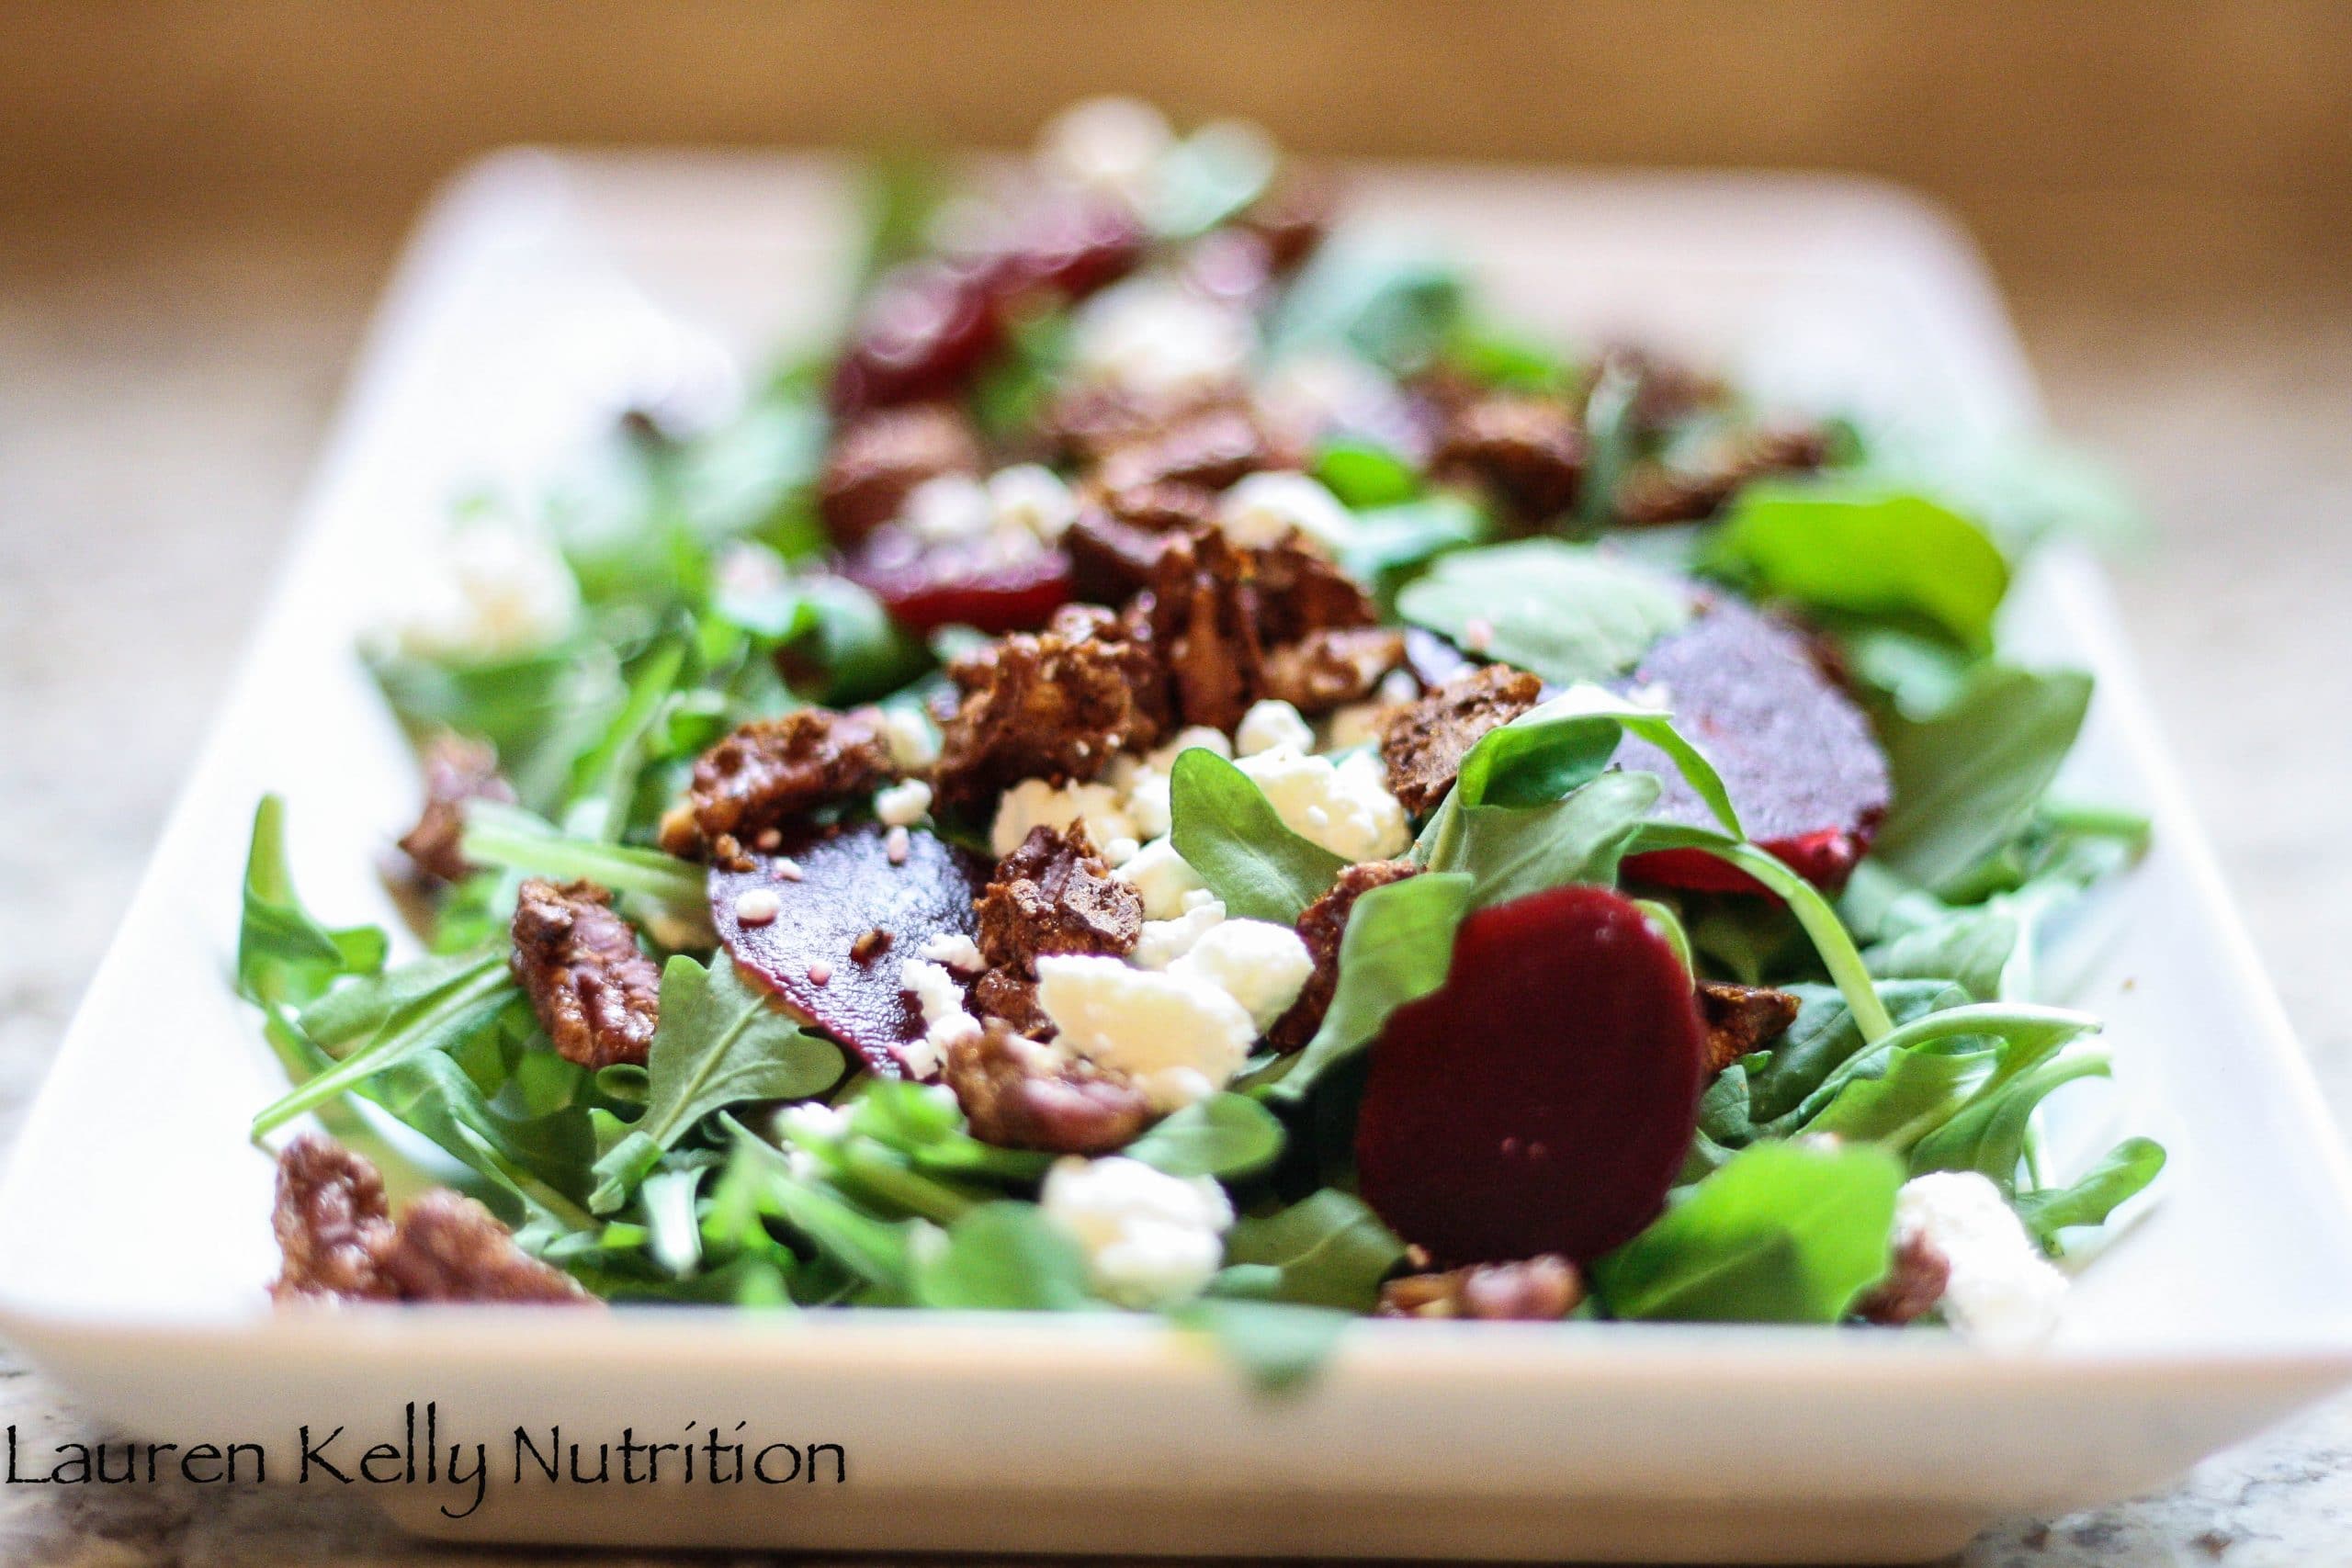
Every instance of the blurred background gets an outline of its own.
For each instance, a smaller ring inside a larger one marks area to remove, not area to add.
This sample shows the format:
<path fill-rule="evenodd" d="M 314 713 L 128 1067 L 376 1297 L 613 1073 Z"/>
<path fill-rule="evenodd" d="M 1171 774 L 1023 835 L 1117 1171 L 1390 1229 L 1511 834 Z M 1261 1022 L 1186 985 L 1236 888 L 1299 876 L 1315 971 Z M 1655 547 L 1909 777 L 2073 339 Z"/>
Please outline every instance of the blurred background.
<path fill-rule="evenodd" d="M 1034 0 L 1022 6 L 784 0 L 320 3 L 316 0 L 0 0 L 0 1150 L 132 885 L 265 589 L 370 306 L 419 203 L 466 159 L 512 141 L 682 145 L 1018 144 L 1066 101 L 1107 90 L 1150 96 L 1179 118 L 1245 115 L 1306 152 L 1591 165 L 1815 167 L 1874 175 L 1926 192 L 1973 230 L 2007 293 L 2062 433 L 2110 460 L 2147 505 L 2151 546 L 2118 566 L 2125 608 L 2195 796 L 2338 1111 L 2352 1104 L 2352 1023 L 2336 999 L 2352 910 L 2352 856 L 2333 819 L 2351 757 L 2352 630 L 2337 602 L 2352 570 L 2352 13 L 2340 0 L 1795 0 L 1677 4 L 1648 0 Z"/>

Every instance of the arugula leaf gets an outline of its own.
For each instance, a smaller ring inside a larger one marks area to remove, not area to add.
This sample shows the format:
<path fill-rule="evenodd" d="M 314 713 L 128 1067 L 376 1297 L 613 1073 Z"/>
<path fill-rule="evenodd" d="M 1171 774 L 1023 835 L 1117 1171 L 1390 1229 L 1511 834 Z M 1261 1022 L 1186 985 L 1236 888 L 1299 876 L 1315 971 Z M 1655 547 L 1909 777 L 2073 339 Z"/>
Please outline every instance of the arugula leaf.
<path fill-rule="evenodd" d="M 389 1069 L 428 1054 L 450 1052 L 489 1025 L 517 993 L 503 954 L 495 949 L 455 959 L 431 959 L 361 984 L 369 989 L 327 998 L 330 1020 L 369 1029 L 366 1041 L 259 1112 L 251 1127 L 257 1139 Z"/>
<path fill-rule="evenodd" d="M 1548 803 L 1599 774 L 1624 734 L 1634 736 L 1664 752 L 1730 837 L 1745 837 L 1738 817 L 1719 773 L 1702 750 L 1679 733 L 1669 712 L 1646 707 L 1599 686 L 1582 683 L 1486 734 L 1464 758 L 1455 787 L 1464 806 L 1535 807 Z"/>
<path fill-rule="evenodd" d="M 1800 1011 L 1787 1032 L 1769 1050 L 1754 1053 L 1727 1070 L 1724 1077 L 1744 1081 L 1754 1115 L 1754 1132 L 1739 1136 L 1730 1125 L 1713 1130 L 1717 1136 L 1734 1135 L 1742 1143 L 1758 1134 L 1786 1135 L 1833 1096 L 1845 1080 L 1840 1072 L 1871 1046 L 1844 996 L 1832 987 L 1798 983 L 1785 987 L 1800 998 Z M 1946 981 L 1883 981 L 1874 987 L 1881 1010 L 1893 1024 L 1906 1024 L 1928 1014 L 1967 1004 L 1967 994 Z"/>
<path fill-rule="evenodd" d="M 618 1209 L 632 1182 L 665 1150 L 710 1113 L 747 1100 L 797 1100 L 820 1092 L 841 1078 L 845 1062 L 838 1046 L 800 1028 L 727 958 L 716 958 L 708 968 L 682 953 L 671 958 L 662 971 L 659 1023 L 648 1056 L 649 1093 L 644 1113 L 597 1168 L 605 1179 L 591 1197 L 591 1206 L 602 1213 Z"/>
<path fill-rule="evenodd" d="M 971 1137 L 966 1117 L 950 1091 L 941 1087 L 905 1080 L 864 1077 L 836 1099 L 836 1105 L 847 1115 L 849 1131 L 880 1144 L 899 1155 L 917 1171 L 957 1178 L 978 1178 L 1024 1185 L 1040 1180 L 1055 1156 L 1039 1151 L 1003 1148 Z"/>
<path fill-rule="evenodd" d="M 1086 1259 L 1080 1248 L 1034 1204 L 1008 1201 L 981 1204 L 951 1224 L 943 1235 L 927 1232 L 912 1250 L 911 1289 L 917 1305 L 944 1309 L 1031 1311 L 1073 1310 L 1091 1305 Z"/>
<path fill-rule="evenodd" d="M 2030 1135 L 2032 1117 L 2043 1100 L 2068 1082 L 2109 1076 L 2112 1066 L 2105 1053 L 2087 1051 L 2036 1059 L 2031 1066 L 2012 1071 L 2005 1055 L 1984 1089 L 1911 1147 L 1911 1167 L 1915 1174 L 1939 1170 L 1976 1170 L 1998 1185 L 2006 1197 L 2013 1194 Z M 2086 1021 L 2086 1028 L 2097 1028 L 2095 1021 Z"/>
<path fill-rule="evenodd" d="M 1349 438 L 1324 442 L 1316 452 L 1312 474 L 1350 510 L 1393 507 L 1414 499 L 1420 491 L 1419 471 L 1403 457 L 1386 446 L 1361 438 Z"/>
<path fill-rule="evenodd" d="M 1283 823 L 1257 784 L 1227 760 L 1198 747 L 1180 753 L 1170 774 L 1172 846 L 1225 904 L 1229 917 L 1295 924 L 1306 906 L 1329 889 L 1346 863 L 1341 857 L 1294 832 Z"/>
<path fill-rule="evenodd" d="M 1993 663 L 1972 672 L 1952 705 L 1928 719 L 1889 715 L 1880 729 L 1893 780 L 1893 805 L 1874 840 L 1871 856 L 1920 887 L 1948 893 L 2024 828 L 2079 733 L 2091 694 L 2091 678 L 2075 671 L 2039 672 Z"/>
<path fill-rule="evenodd" d="M 2163 1169 L 2168 1156 L 2163 1146 L 2145 1137 L 2132 1137 L 2119 1144 L 2075 1181 L 2063 1188 L 2051 1188 L 2019 1193 L 2014 1202 L 2020 1216 L 2046 1246 L 2053 1245 L 2058 1233 L 2068 1228 L 2103 1224 L 2117 1207 L 2147 1188 Z"/>
<path fill-rule="evenodd" d="M 1443 552 L 1480 542 L 1491 529 L 1486 513 L 1459 494 L 1440 494 L 1356 512 L 1354 525 L 1341 548 L 1341 564 L 1350 574 L 1385 594 L 1413 570 Z"/>
<path fill-rule="evenodd" d="M 1804 604 L 1862 615 L 1917 616 L 1944 630 L 1964 646 L 1978 649 L 1989 645 L 1994 617 L 2008 588 L 2008 567 L 2001 551 L 1976 524 L 1924 495 L 1887 490 L 1871 481 L 1840 478 L 1756 484 L 1742 490 L 1705 553 L 1706 565 Z"/>
<path fill-rule="evenodd" d="M 886 1222 L 865 1213 L 820 1183 L 798 1175 L 780 1150 L 752 1134 L 732 1118 L 721 1114 L 720 1124 L 731 1136 L 730 1171 L 739 1167 L 754 1188 L 759 1211 L 778 1220 L 864 1287 L 873 1304 L 897 1304 L 910 1300 L 914 1237 L 930 1229 L 922 1221 Z"/>
<path fill-rule="evenodd" d="M 1465 873 L 1472 879 L 1471 905 L 1482 908 L 1570 883 L 1614 884 L 1620 862 L 1644 829 L 1644 818 L 1661 791 L 1657 779 L 1645 773 L 1609 773 L 1589 782 L 1551 804 L 1528 809 L 1497 807 L 1463 807 L 1447 814 L 1443 807 L 1423 835 L 1431 871 Z"/>
<path fill-rule="evenodd" d="M 1171 1311 L 1169 1320 L 1181 1328 L 1207 1335 L 1220 1351 L 1237 1364 L 1261 1393 L 1277 1396 L 1298 1389 L 1329 1360 L 1354 1319 L 1353 1314 L 1325 1308 L 1268 1302 L 1204 1297 Z"/>
<path fill-rule="evenodd" d="M 255 810 L 243 893 L 243 911 L 236 958 L 236 987 L 241 997 L 268 1009 L 307 1004 L 324 993 L 337 980 L 349 976 L 371 976 L 382 970 L 389 946 L 383 931 L 374 927 L 328 929 L 308 913 L 293 886 L 285 848 L 285 807 L 281 796 L 265 795 Z"/>
<path fill-rule="evenodd" d="M 1270 357 L 1278 361 L 1306 351 L 1338 350 L 1353 354 L 1394 373 L 1412 372 L 1427 365 L 1450 336 L 1462 313 L 1466 289 L 1464 278 L 1451 265 L 1431 259 L 1420 246 L 1399 237 L 1356 231 L 1337 235 L 1321 246 L 1287 288 L 1265 327 Z"/>
<path fill-rule="evenodd" d="M 1337 1189 L 1324 1188 L 1283 1210 L 1242 1218 L 1227 1236 L 1227 1272 L 1220 1276 L 1220 1293 L 1231 1293 L 1236 1285 L 1254 1298 L 1368 1313 L 1377 1303 L 1379 1283 L 1404 1256 L 1405 1246 L 1360 1199 Z"/>
<path fill-rule="evenodd" d="M 1556 540 L 1536 539 L 1456 552 L 1439 558 L 1427 573 L 1400 591 L 1396 604 L 1402 617 L 1487 656 L 1521 667 L 1560 684 L 1606 681 L 1630 670 L 1658 637 L 1686 625 L 1693 612 L 1689 592 L 1674 581 L 1612 555 Z"/>
<path fill-rule="evenodd" d="M 467 805 L 461 852 L 469 862 L 561 880 L 586 878 L 612 890 L 654 900 L 681 917 L 707 919 L 707 873 L 704 867 L 662 852 L 571 835 L 520 807 L 477 800 Z"/>
<path fill-rule="evenodd" d="M 1473 882 L 1467 875 L 1432 871 L 1372 889 L 1358 897 L 1342 935 L 1335 992 L 1321 1026 L 1304 1049 L 1287 1060 L 1280 1077 L 1267 1080 L 1266 1094 L 1286 1102 L 1300 1100 L 1332 1066 L 1369 1045 L 1396 1010 L 1442 987 L 1450 966 L 1455 933 L 1470 905 Z"/>
<path fill-rule="evenodd" d="M 1589 1272 L 1600 1301 L 1614 1317 L 1632 1320 L 1834 1324 L 1885 1273 L 1890 1259 L 1895 1196 L 1905 1176 L 1901 1163 L 1883 1150 L 1862 1145 L 1836 1147 L 1778 1141 L 1747 1148 L 1701 1181 L 1639 1235 L 1592 1263 Z"/>
<path fill-rule="evenodd" d="M 1120 1153 L 1173 1176 L 1189 1178 L 1205 1176 L 1232 1180 L 1254 1175 L 1271 1165 L 1282 1150 L 1285 1135 L 1281 1122 L 1256 1100 L 1238 1093 L 1222 1092 L 1182 1108 L 1158 1122 Z"/>

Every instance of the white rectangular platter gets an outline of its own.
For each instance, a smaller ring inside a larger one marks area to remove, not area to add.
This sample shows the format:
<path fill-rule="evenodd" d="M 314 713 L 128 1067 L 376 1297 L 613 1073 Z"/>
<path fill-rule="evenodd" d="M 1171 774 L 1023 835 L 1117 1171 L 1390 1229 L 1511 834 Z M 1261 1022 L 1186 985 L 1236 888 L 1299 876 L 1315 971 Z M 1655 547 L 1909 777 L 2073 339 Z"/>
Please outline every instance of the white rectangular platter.
<path fill-rule="evenodd" d="M 424 224 L 385 310 L 254 650 L 24 1133 L 0 1198 L 0 1330 L 126 1428 L 162 1438 L 247 1437 L 288 1457 L 300 1425 L 395 1436 L 405 1401 L 437 1400 L 443 1428 L 510 1451 L 517 1424 L 593 1439 L 743 1422 L 764 1438 L 844 1446 L 844 1486 L 501 1488 L 462 1522 L 443 1517 L 446 1489 L 387 1490 L 385 1504 L 423 1531 L 514 1540 L 865 1549 L 1790 1561 L 1916 1559 L 1951 1551 L 1999 1516 L 2071 1508 L 2153 1485 L 2352 1377 L 2352 1213 L 2339 1145 L 2161 755 L 2096 568 L 2070 556 L 2045 561 L 2015 598 L 2016 635 L 2040 657 L 2093 669 L 2100 690 L 2070 786 L 2152 812 L 2158 848 L 2127 885 L 2087 913 L 2050 964 L 2071 999 L 2110 1017 L 2120 1100 L 2174 1151 L 2163 1201 L 2084 1275 L 2060 1339 L 2041 1352 L 1988 1355 L 1934 1334 L 1363 1323 L 1306 1393 L 1270 1402 L 1199 1345 L 1141 1321 L 651 1311 L 542 1315 L 473 1309 L 372 1311 L 289 1321 L 268 1311 L 270 1164 L 243 1131 L 279 1077 L 226 978 L 247 823 L 262 791 L 289 797 L 295 872 L 311 904 L 336 922 L 393 918 L 371 865 L 413 807 L 413 764 L 350 649 L 386 582 L 431 543 L 453 496 L 485 488 L 526 491 L 581 457 L 630 398 L 754 366 L 770 344 L 810 341 L 838 305 L 853 210 L 840 166 L 816 158 L 507 154 L 459 179 Z M 1954 442 L 2033 425 L 2034 392 L 2007 324 L 1965 241 L 1899 193 L 1847 182 L 1773 176 L 1587 177 L 1386 166 L 1355 172 L 1370 213 L 1466 255 L 1511 310 L 1563 333 L 1632 333 L 1725 360 L 1792 396 L 1862 406 Z"/>

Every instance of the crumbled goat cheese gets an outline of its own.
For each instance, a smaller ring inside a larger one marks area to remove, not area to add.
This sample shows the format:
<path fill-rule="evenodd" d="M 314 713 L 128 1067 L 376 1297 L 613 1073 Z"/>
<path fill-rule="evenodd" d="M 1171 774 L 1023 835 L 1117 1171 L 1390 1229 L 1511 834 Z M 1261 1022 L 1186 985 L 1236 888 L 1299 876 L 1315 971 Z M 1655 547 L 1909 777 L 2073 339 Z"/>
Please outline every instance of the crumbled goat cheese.
<path fill-rule="evenodd" d="M 1063 111 L 1046 126 L 1039 138 L 1037 164 L 1050 178 L 1116 199 L 1141 212 L 1157 198 L 1161 162 L 1176 140 L 1167 120 L 1149 104 L 1126 96 L 1103 96 L 1082 101 Z"/>
<path fill-rule="evenodd" d="M 990 849 L 1000 859 L 1016 850 L 1034 828 L 1043 825 L 1064 829 L 1082 820 L 1091 841 L 1098 847 L 1120 838 L 1143 839 L 1118 790 L 1106 783 L 1074 783 L 1057 787 L 1039 778 L 1022 781 L 1002 795 L 990 830 Z"/>
<path fill-rule="evenodd" d="M 987 536 L 993 525 L 994 510 L 988 490 L 980 481 L 966 474 L 943 474 L 926 480 L 909 492 L 902 506 L 900 520 L 922 542 L 931 545 L 966 544 Z"/>
<path fill-rule="evenodd" d="M 1228 919 L 1215 923 L 1198 936 L 1189 951 L 1169 965 L 1169 973 L 1179 977 L 1197 978 L 1216 986 L 1242 1005 L 1261 1034 L 1294 1004 L 1314 969 L 1314 961 L 1305 942 L 1291 927 L 1260 919 Z M 1201 910 L 1185 916 L 1187 920 L 1196 918 Z"/>
<path fill-rule="evenodd" d="M 1148 398 L 1176 397 L 1231 383 L 1245 374 L 1255 349 L 1254 332 L 1246 317 L 1166 279 L 1147 276 L 1127 281 L 1098 294 L 1077 311 L 1071 333 L 1071 365 L 1076 381 L 1111 385 Z"/>
<path fill-rule="evenodd" d="M 932 807 L 933 791 L 931 785 L 921 779 L 910 779 L 876 791 L 873 804 L 876 818 L 886 825 L 895 827 L 911 826 L 921 821 Z"/>
<path fill-rule="evenodd" d="M 926 769 L 937 761 L 941 736 L 935 725 L 918 710 L 909 706 L 892 706 L 882 709 L 883 738 L 894 765 L 910 772 Z"/>
<path fill-rule="evenodd" d="M 2023 1224 L 1992 1181 L 1977 1172 L 1934 1172 L 1906 1181 L 1896 1199 L 1896 1228 L 1898 1239 L 1922 1238 L 1947 1259 L 1951 1272 L 1940 1305 L 1945 1319 L 1967 1338 L 1990 1345 L 2022 1348 L 2046 1339 L 2054 1330 L 2069 1283 L 2041 1254 Z"/>
<path fill-rule="evenodd" d="M 1076 519 L 1079 510 L 1077 500 L 1067 483 L 1046 468 L 1037 464 L 1022 464 L 1001 469 L 987 481 L 987 494 L 991 506 L 993 526 L 1001 531 L 1019 531 L 1048 544 L 1057 541 Z"/>
<path fill-rule="evenodd" d="M 1381 718 L 1387 706 L 1384 702 L 1372 701 L 1343 705 L 1331 713 L 1326 724 L 1324 750 L 1337 751 L 1377 742 L 1381 732 Z"/>
<path fill-rule="evenodd" d="M 1277 544 L 1295 531 L 1310 547 L 1330 556 L 1338 553 L 1351 540 L 1355 528 L 1353 517 L 1327 487 L 1307 475 L 1281 469 L 1248 475 L 1225 494 L 1217 514 L 1218 526 L 1235 545 L 1263 549 Z"/>
<path fill-rule="evenodd" d="M 1170 776 L 1176 759 L 1186 750 L 1204 749 L 1229 761 L 1234 756 L 1234 742 L 1222 732 L 1204 727 L 1191 727 L 1140 759 L 1116 758 L 1103 778 L 1124 793 L 1125 811 L 1133 821 L 1139 840 L 1163 837 L 1171 829 Z"/>
<path fill-rule="evenodd" d="M 1352 863 L 1389 858 L 1402 852 L 1411 842 L 1407 816 L 1400 803 L 1386 790 L 1381 761 L 1370 753 L 1353 752 L 1336 764 L 1328 758 L 1306 755 L 1285 744 L 1239 760 L 1238 766 L 1261 787 L 1283 821 L 1294 831 Z"/>
<path fill-rule="evenodd" d="M 576 581 L 553 545 L 538 536 L 513 526 L 481 523 L 461 527 L 447 540 L 444 551 L 406 591 L 389 630 L 400 651 L 417 658 L 482 661 L 509 657 L 552 645 L 567 634 L 579 615 L 580 601 Z"/>
<path fill-rule="evenodd" d="M 1220 987 L 1203 979 L 1134 968 L 1117 957 L 1056 955 L 1037 959 L 1039 1005 L 1058 1029 L 1058 1045 L 1132 1080 L 1155 1111 L 1172 1111 L 1207 1097 L 1224 1087 L 1241 1068 L 1260 1032 L 1247 1010 Z"/>
<path fill-rule="evenodd" d="M 776 1113 L 775 1120 L 777 1132 L 786 1138 L 816 1142 L 832 1142 L 846 1136 L 850 1130 L 847 1115 L 838 1107 L 816 1101 L 805 1101 L 786 1106 Z"/>
<path fill-rule="evenodd" d="M 1274 698 L 1259 701 L 1247 710 L 1235 731 L 1234 744 L 1238 752 L 1246 757 L 1286 745 L 1302 753 L 1314 750 L 1314 729 L 1293 705 Z"/>
<path fill-rule="evenodd" d="M 979 1037 L 982 1026 L 966 1009 L 964 992 L 944 965 L 927 959 L 911 959 L 899 964 L 900 988 L 914 995 L 926 1029 L 920 1039 L 901 1044 L 899 1049 L 909 1068 L 922 1077 L 937 1071 L 952 1043 Z"/>
<path fill-rule="evenodd" d="M 1229 1200 L 1214 1178 L 1174 1178 L 1137 1160 L 1116 1156 L 1091 1161 L 1067 1156 L 1051 1166 L 1040 1191 L 1040 1205 L 1046 1218 L 1077 1241 L 1086 1255 L 1092 1284 L 1108 1299 L 1134 1309 L 1170 1306 L 1199 1293 L 1223 1263 L 1222 1235 L 1235 1220 Z"/>
<path fill-rule="evenodd" d="M 1175 850 L 1170 840 L 1162 836 L 1144 844 L 1134 856 L 1114 870 L 1116 878 L 1134 884 L 1142 897 L 1148 920 L 1171 919 L 1186 912 L 1185 896 L 1196 891 L 1205 891 L 1206 885 Z"/>
<path fill-rule="evenodd" d="M 918 951 L 921 958 L 941 964 L 951 970 L 969 974 L 978 974 L 988 966 L 975 939 L 967 934 L 940 932 L 924 940 Z"/>
<path fill-rule="evenodd" d="M 776 893 L 767 888 L 752 888 L 738 895 L 733 907 L 735 916 L 740 923 L 749 926 L 766 925 L 775 920 L 781 913 L 781 900 Z"/>
<path fill-rule="evenodd" d="M 1148 920 L 1143 923 L 1139 939 L 1127 956 L 1128 962 L 1143 969 L 1164 970 L 1193 950 L 1203 935 L 1226 919 L 1226 906 L 1212 897 L 1185 908 L 1182 914 L 1170 919 Z"/>

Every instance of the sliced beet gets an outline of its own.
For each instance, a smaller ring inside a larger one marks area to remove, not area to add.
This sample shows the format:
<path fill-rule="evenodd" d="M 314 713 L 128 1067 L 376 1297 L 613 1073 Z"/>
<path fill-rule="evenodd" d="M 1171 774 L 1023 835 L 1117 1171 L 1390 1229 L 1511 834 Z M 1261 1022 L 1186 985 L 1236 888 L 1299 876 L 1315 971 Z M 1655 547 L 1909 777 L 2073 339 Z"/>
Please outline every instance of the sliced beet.
<path fill-rule="evenodd" d="M 935 934 L 977 934 L 976 895 L 986 886 L 990 867 L 979 857 L 918 829 L 907 830 L 904 863 L 891 862 L 889 829 L 863 824 L 790 839 L 745 872 L 713 869 L 708 883 L 713 920 L 724 947 L 742 967 L 827 1032 L 856 1051 L 871 1069 L 892 1077 L 905 1072 L 897 1049 L 922 1033 L 920 1013 L 899 986 L 899 966 Z M 774 895 L 779 909 L 772 919 L 745 921 L 739 908 L 756 914 L 763 900 L 743 897 L 762 890 Z M 878 947 L 871 934 L 888 933 Z"/>
<path fill-rule="evenodd" d="M 903 530 L 886 527 L 842 563 L 841 573 L 875 594 L 893 618 L 914 631 L 928 631 L 948 625 L 967 625 L 993 635 L 1040 627 L 1073 595 L 1074 575 L 1069 556 L 1058 547 L 1042 547 L 1031 554 L 1008 558 L 989 553 L 987 545 L 918 546 Z"/>
<path fill-rule="evenodd" d="M 1750 837 L 1818 886 L 1838 889 L 1865 851 L 1889 801 L 1887 763 L 1862 710 L 1821 670 L 1800 633 L 1727 596 L 1711 596 L 1689 625 L 1655 643 L 1621 687 L 1663 686 L 1680 731 L 1702 749 L 1717 767 Z M 1702 851 L 1668 851 L 1629 858 L 1627 874 L 1679 887 L 1717 891 L 1760 892 L 1753 881 Z M 1665 756 L 1645 742 L 1629 739 L 1617 753 L 1621 766 L 1657 773 L 1666 787 L 1655 815 L 1665 821 L 1714 827 L 1713 817 Z"/>
<path fill-rule="evenodd" d="M 1447 983 L 1437 992 L 1397 1011 L 1372 1047 L 1355 1138 L 1362 1196 L 1397 1234 L 1451 1266 L 1561 1253 L 1581 1263 L 1627 1240 L 1657 1214 L 1690 1146 L 1703 1076 L 1705 1032 L 1690 978 L 1673 950 L 1631 901 L 1607 889 L 1579 886 L 1549 890 L 1474 913 L 1460 927 Z"/>

